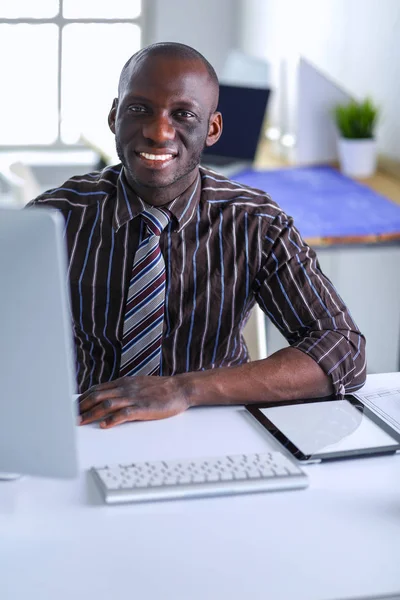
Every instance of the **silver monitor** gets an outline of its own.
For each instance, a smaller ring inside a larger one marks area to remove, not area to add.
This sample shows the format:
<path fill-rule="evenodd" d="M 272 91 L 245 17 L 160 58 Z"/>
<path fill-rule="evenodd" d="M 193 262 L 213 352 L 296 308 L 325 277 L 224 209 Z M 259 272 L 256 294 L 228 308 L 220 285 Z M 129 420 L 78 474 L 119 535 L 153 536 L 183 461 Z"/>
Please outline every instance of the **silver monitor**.
<path fill-rule="evenodd" d="M 71 319 L 67 289 L 66 252 L 63 236 L 64 221 L 59 212 L 45 209 L 0 209 L 0 474 L 14 473 L 53 477 L 74 477 L 77 473 L 76 426 L 76 408 L 72 399 L 75 392 Z"/>

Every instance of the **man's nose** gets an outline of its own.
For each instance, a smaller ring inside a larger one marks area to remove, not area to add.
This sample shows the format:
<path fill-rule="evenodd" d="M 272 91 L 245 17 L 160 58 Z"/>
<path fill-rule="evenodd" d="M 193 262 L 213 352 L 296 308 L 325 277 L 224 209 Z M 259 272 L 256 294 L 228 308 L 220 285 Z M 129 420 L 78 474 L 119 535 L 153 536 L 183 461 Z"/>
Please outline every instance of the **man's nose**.
<path fill-rule="evenodd" d="M 155 114 L 157 115 L 152 115 L 148 122 L 143 126 L 143 133 L 144 137 L 153 141 L 159 143 L 175 139 L 175 129 L 172 124 L 169 115 L 163 114 Z"/>

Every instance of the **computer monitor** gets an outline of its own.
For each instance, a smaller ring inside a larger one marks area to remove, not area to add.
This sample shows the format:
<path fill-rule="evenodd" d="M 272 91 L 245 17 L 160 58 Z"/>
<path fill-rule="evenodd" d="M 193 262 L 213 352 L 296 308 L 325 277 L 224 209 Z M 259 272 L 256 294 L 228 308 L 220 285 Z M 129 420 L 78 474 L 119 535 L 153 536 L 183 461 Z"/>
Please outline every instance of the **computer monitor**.
<path fill-rule="evenodd" d="M 68 294 L 65 243 L 63 238 L 64 220 L 58 212 L 45 209 L 0 209 L 0 386 L 0 474 L 12 473 L 65 478 L 74 477 L 77 473 L 76 424 L 76 408 L 72 398 L 75 392 L 71 319 Z"/>
<path fill-rule="evenodd" d="M 221 84 L 218 109 L 222 114 L 223 120 L 223 133 L 216 144 L 204 150 L 202 164 L 223 165 L 232 163 L 236 161 L 246 161 L 250 164 L 254 161 L 263 124 L 270 92 L 270 88 L 246 87 Z"/>

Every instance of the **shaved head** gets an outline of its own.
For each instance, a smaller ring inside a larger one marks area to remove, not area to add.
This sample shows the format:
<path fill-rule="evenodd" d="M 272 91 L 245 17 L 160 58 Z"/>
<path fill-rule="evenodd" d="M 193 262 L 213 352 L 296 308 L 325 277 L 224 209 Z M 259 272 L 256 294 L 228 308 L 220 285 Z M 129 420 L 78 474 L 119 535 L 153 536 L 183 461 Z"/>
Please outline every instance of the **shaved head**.
<path fill-rule="evenodd" d="M 215 71 L 212 66 L 202 54 L 193 48 L 184 44 L 173 42 L 162 42 L 150 45 L 140 50 L 131 57 L 125 64 L 121 72 L 118 88 L 118 95 L 121 96 L 135 71 L 135 67 L 139 66 L 151 57 L 161 57 L 181 60 L 196 63 L 201 63 L 207 72 L 211 86 L 214 90 L 214 100 L 211 112 L 214 112 L 217 108 L 219 96 L 219 82 Z"/>

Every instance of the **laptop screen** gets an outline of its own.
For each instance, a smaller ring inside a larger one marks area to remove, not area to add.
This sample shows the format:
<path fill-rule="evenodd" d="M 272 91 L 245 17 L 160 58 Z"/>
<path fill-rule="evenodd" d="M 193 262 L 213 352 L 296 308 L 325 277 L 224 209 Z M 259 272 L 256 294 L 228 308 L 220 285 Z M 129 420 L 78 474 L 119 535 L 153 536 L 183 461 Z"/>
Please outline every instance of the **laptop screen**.
<path fill-rule="evenodd" d="M 221 137 L 217 143 L 203 151 L 205 161 L 210 162 L 211 157 L 225 157 L 250 161 L 254 160 L 270 93 L 270 89 L 251 88 L 221 84 L 218 109 L 222 113 L 223 123 L 223 131 Z"/>

